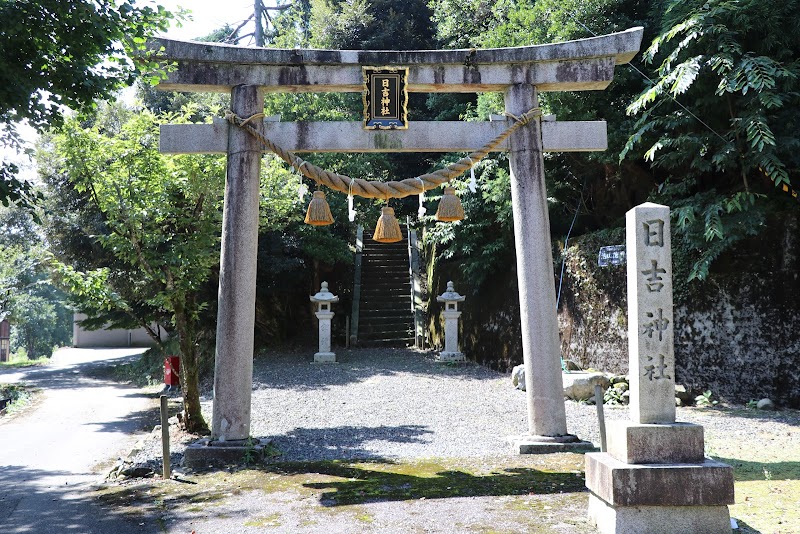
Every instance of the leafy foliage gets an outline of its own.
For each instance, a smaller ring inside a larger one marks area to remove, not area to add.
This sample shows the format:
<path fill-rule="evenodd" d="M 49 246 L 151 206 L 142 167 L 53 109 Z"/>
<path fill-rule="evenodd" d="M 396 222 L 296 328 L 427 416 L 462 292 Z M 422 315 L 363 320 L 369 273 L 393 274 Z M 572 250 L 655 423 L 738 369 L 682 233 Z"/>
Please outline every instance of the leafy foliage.
<path fill-rule="evenodd" d="M 32 217 L 26 210 L 18 207 L 0 209 L 0 306 L 0 318 L 9 319 L 11 326 L 11 352 L 23 349 L 29 358 L 50 357 L 55 347 L 67 345 L 71 339 L 72 332 L 71 321 L 72 313 L 65 305 L 65 295 L 50 283 L 49 274 L 46 268 L 47 256 L 45 245 L 34 224 Z"/>
<path fill-rule="evenodd" d="M 221 218 L 223 164 L 221 159 L 210 156 L 162 156 L 158 151 L 158 125 L 154 114 L 143 112 L 127 115 L 115 130 L 115 124 L 99 121 L 87 128 L 76 119 L 67 120 L 53 140 L 52 150 L 58 165 L 55 177 L 47 178 L 51 186 L 64 187 L 67 183 L 100 218 L 97 231 L 85 237 L 99 245 L 108 261 L 97 262 L 92 270 L 82 271 L 54 262 L 78 307 L 101 321 L 109 310 L 130 315 L 158 339 L 151 323 L 167 315 L 180 340 L 187 429 L 198 431 L 205 428 L 199 405 L 197 350 L 200 314 L 208 305 L 203 298 L 206 285 L 218 260 L 218 247 Z M 186 121 L 192 110 L 164 118 L 171 122 Z M 157 314 L 148 314 L 146 310 L 158 310 Z"/>
<path fill-rule="evenodd" d="M 92 108 L 96 99 L 111 97 L 118 88 L 133 81 L 137 71 L 127 54 L 133 50 L 143 51 L 146 38 L 158 31 L 165 31 L 173 15 L 161 7 L 138 6 L 132 1 L 118 1 L 2 0 L 0 4 L 0 17 L 4 27 L 0 35 L 0 121 L 4 126 L 0 132 L 0 146 L 17 150 L 23 149 L 23 143 L 13 124 L 24 120 L 37 130 L 60 123 L 64 106 L 74 109 Z M 31 186 L 18 179 L 16 166 L 4 161 L 0 167 L 0 198 L 6 206 L 9 199 L 28 205 L 38 198 Z"/>
<path fill-rule="evenodd" d="M 795 27 L 798 2 L 769 3 L 747 0 L 734 2 L 718 1 L 666 1 L 660 23 L 662 30 L 644 54 L 645 61 L 657 62 L 656 79 L 628 107 L 629 113 L 640 116 L 620 158 L 644 149 L 643 157 L 656 169 L 667 172 L 657 197 L 673 206 L 678 230 L 685 233 L 685 241 L 694 251 L 694 262 L 688 278 L 706 278 L 713 260 L 745 236 L 756 235 L 762 226 L 769 195 L 778 188 L 789 187 L 798 169 L 797 106 L 800 100 L 796 85 L 800 69 L 795 59 L 800 46 Z"/>

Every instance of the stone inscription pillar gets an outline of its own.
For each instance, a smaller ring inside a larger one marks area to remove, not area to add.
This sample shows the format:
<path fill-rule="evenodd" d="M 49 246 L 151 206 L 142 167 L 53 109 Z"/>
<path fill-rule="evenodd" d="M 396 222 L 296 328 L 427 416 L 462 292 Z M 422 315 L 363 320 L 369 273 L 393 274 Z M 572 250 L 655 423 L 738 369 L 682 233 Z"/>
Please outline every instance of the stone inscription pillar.
<path fill-rule="evenodd" d="M 631 421 L 637 423 L 675 423 L 675 383 L 671 237 L 668 207 L 646 202 L 627 212 L 626 217 L 627 280 L 628 310 L 630 409 Z"/>
<path fill-rule="evenodd" d="M 704 433 L 701 425 L 676 422 L 671 248 L 669 207 L 645 202 L 626 213 L 626 233 L 628 297 L 631 421 L 609 420 L 607 453 L 586 453 L 586 484 L 589 491 L 589 518 L 602 534 L 682 532 L 718 534 L 731 533 L 727 505 L 734 502 L 733 470 L 729 465 L 704 457 Z"/>
<path fill-rule="evenodd" d="M 261 148 L 259 141 L 242 129 L 231 126 L 229 130 L 227 172 L 225 187 L 219 285 L 212 430 L 212 441 L 242 440 L 249 437 L 250 425 L 255 309 L 256 274 L 259 212 L 259 187 Z M 243 85 L 232 88 L 232 111 L 243 118 L 263 112 L 263 92 L 256 86 Z M 262 121 L 254 121 L 250 124 L 257 128 L 263 128 Z"/>
<path fill-rule="evenodd" d="M 561 436 L 567 433 L 560 360 L 560 346 L 558 334 L 556 302 L 549 220 L 542 153 L 541 122 L 537 119 L 513 133 L 509 138 L 510 154 L 512 208 L 513 212 L 523 352 L 525 371 L 529 432 L 531 436 Z M 518 116 L 537 106 L 538 102 L 535 86 L 522 84 L 511 86 L 505 93 L 506 111 Z"/>

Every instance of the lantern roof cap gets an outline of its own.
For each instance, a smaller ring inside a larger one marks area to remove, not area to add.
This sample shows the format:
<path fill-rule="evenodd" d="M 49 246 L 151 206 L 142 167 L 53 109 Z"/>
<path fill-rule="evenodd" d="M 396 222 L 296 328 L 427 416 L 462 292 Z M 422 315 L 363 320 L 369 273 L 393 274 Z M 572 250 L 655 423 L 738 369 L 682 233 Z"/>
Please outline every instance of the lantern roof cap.
<path fill-rule="evenodd" d="M 447 286 L 447 290 L 441 295 L 437 297 L 437 301 L 442 302 L 460 302 L 464 301 L 466 297 L 459 294 L 455 291 L 453 282 L 448 280 Z"/>
<path fill-rule="evenodd" d="M 319 292 L 312 296 L 309 297 L 312 302 L 339 302 L 339 297 L 331 293 L 328 289 L 328 283 L 324 281 L 321 284 L 321 288 Z"/>

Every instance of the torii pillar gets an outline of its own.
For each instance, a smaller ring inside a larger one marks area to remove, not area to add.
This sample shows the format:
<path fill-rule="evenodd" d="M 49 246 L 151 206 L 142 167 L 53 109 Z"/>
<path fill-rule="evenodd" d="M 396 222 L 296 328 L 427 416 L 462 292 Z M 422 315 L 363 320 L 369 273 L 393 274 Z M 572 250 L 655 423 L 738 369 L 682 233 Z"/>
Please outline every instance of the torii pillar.
<path fill-rule="evenodd" d="M 579 442 L 577 438 L 567 433 L 556 309 L 556 302 L 547 195 L 545 186 L 541 122 L 537 119 L 518 129 L 510 138 L 511 195 L 514 226 L 523 355 L 525 374 L 529 429 L 528 434 L 513 441 L 520 452 L 544 452 L 554 448 L 564 448 L 563 444 Z M 508 88 L 505 93 L 506 112 L 518 116 L 539 105 L 535 86 L 519 83 Z"/>
<path fill-rule="evenodd" d="M 537 91 L 604 90 L 613 78 L 615 66 L 629 62 L 640 49 L 643 29 L 634 28 L 618 33 L 555 44 L 486 50 L 370 51 L 253 49 L 161 39 L 149 43 L 162 59 L 178 65 L 159 86 L 162 90 L 232 92 L 233 112 L 244 118 L 263 111 L 262 92 L 362 92 L 363 84 L 362 66 L 389 66 L 408 67 L 408 92 L 505 92 L 506 110 L 517 116 L 537 106 Z M 606 125 L 601 122 L 543 122 L 540 117 L 520 128 L 496 150 L 510 150 L 512 200 L 517 256 L 529 427 L 518 443 L 520 452 L 543 452 L 568 448 L 579 440 L 567 432 L 562 386 L 553 269 L 542 151 L 606 150 Z M 228 153 L 221 260 L 212 442 L 243 440 L 249 436 L 255 299 L 260 147 L 255 139 L 222 121 L 209 125 L 162 125 L 161 151 L 165 153 Z M 275 143 L 294 152 L 449 152 L 470 151 L 485 144 L 509 126 L 505 121 L 478 123 L 444 122 L 410 122 L 408 130 L 365 131 L 359 122 L 286 123 L 255 120 L 253 124 Z"/>
<path fill-rule="evenodd" d="M 228 133 L 228 153 L 224 200 L 220 264 L 212 426 L 212 439 L 218 441 L 235 441 L 248 439 L 250 428 L 251 402 L 255 312 L 257 255 L 258 245 L 260 168 L 262 149 L 258 140 L 243 129 L 229 128 Z M 256 85 L 238 85 L 231 89 L 231 110 L 244 118 L 264 111 L 263 91 Z M 259 120 L 254 126 L 264 128 Z"/>

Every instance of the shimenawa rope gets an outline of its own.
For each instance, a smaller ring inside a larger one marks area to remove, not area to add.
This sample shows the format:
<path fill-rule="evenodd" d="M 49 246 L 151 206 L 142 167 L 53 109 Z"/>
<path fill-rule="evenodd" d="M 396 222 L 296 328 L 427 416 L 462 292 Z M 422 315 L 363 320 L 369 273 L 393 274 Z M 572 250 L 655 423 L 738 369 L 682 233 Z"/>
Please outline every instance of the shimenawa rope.
<path fill-rule="evenodd" d="M 377 198 L 381 199 L 400 198 L 420 193 L 420 182 L 424 191 L 432 190 L 464 173 L 484 158 L 520 127 L 525 125 L 535 118 L 542 115 L 541 108 L 534 108 L 518 117 L 506 112 L 505 114 L 516 121 L 503 132 L 481 148 L 442 169 L 416 177 L 397 181 L 379 182 L 349 177 L 331 172 L 316 166 L 274 143 L 247 123 L 263 117 L 263 113 L 254 114 L 245 120 L 231 111 L 227 111 L 225 117 L 227 121 L 245 130 L 259 140 L 263 145 L 305 176 L 317 183 L 342 193 L 356 195 L 367 198 Z"/>

